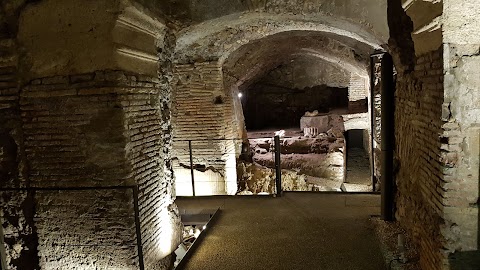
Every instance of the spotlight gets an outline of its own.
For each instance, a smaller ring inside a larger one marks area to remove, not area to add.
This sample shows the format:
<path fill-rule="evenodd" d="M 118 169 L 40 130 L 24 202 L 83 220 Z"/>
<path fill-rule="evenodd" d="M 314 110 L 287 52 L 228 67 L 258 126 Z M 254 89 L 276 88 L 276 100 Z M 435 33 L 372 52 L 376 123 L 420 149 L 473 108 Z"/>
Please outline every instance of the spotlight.
<path fill-rule="evenodd" d="M 202 229 L 203 230 L 205 230 L 207 227 L 205 224 Z"/>
<path fill-rule="evenodd" d="M 242 93 L 238 93 L 238 97 L 240 98 L 244 95 Z"/>

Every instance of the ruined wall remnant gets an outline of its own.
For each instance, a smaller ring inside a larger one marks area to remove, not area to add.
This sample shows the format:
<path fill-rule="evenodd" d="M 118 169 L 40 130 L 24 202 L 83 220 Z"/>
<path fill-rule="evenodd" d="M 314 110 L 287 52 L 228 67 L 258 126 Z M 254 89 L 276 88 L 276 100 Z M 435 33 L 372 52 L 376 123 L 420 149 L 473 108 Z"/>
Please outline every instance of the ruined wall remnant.
<path fill-rule="evenodd" d="M 60 4 L 53 1 L 43 1 L 35 5 L 28 5 L 20 17 L 18 40 L 12 42 L 21 50 L 13 59 L 18 59 L 18 65 L 2 65 L 8 61 L 1 59 L 0 96 L 0 137 L 10 145 L 3 147 L 0 174 L 8 175 L 11 180 L 1 179 L 2 230 L 6 247 L 7 269 L 121 268 L 126 269 L 169 269 L 171 262 L 171 254 L 180 240 L 180 218 L 174 202 L 173 174 L 170 161 L 171 137 L 170 113 L 172 38 L 164 24 L 145 9 L 125 1 L 107 1 L 100 3 L 87 3 L 79 8 L 75 1 L 64 1 Z"/>
<path fill-rule="evenodd" d="M 467 41 L 463 38 L 472 35 L 452 26 L 462 22 L 467 30 L 475 23 L 470 11 L 479 7 L 477 2 L 451 1 L 437 1 L 421 4 L 415 1 L 401 7 L 398 3 L 389 3 L 389 21 L 392 37 L 390 44 L 398 72 L 396 90 L 395 118 L 396 136 L 396 158 L 398 162 L 396 180 L 398 192 L 397 197 L 397 217 L 401 224 L 415 237 L 420 253 L 420 264 L 424 269 L 476 268 L 467 257 L 474 256 L 478 240 L 478 156 L 477 116 L 476 95 L 469 94 L 477 88 L 475 80 L 478 68 L 475 61 L 480 42 L 474 38 Z M 404 15 L 403 8 L 410 17 Z M 455 260 L 463 257 L 463 261 Z"/>
<path fill-rule="evenodd" d="M 407 31 L 414 31 L 414 25 L 405 14 L 399 3 L 390 5 L 390 27 L 392 37 L 390 43 L 394 58 L 395 66 L 398 71 L 395 98 L 395 134 L 396 142 L 395 157 L 398 162 L 396 178 L 397 189 L 396 204 L 396 217 L 403 226 L 416 239 L 420 254 L 420 265 L 426 269 L 443 269 L 446 263 L 444 254 L 442 250 L 444 239 L 442 233 L 444 192 L 442 188 L 443 178 L 443 171 L 448 165 L 441 161 L 441 141 L 438 135 L 441 131 L 442 122 L 441 115 L 443 100 L 443 56 L 441 43 L 436 44 L 435 48 L 425 52 L 418 52 L 411 39 L 404 37 L 411 34 Z M 418 17 L 411 13 L 411 17 L 415 21 Z M 415 23 L 416 28 L 421 27 Z"/>
<path fill-rule="evenodd" d="M 441 188 L 442 178 L 442 168 L 447 164 L 441 163 L 441 142 L 438 135 L 441 131 L 442 122 L 440 117 L 443 100 L 443 90 L 442 53 L 441 49 L 432 52 L 417 59 L 415 72 L 409 77 L 399 77 L 397 84 L 395 121 L 397 144 L 396 157 L 399 161 L 399 169 L 396 179 L 398 191 L 397 196 L 397 217 L 403 225 L 410 229 L 414 236 L 418 237 L 421 255 L 421 264 L 425 267 L 443 264 L 443 256 L 440 252 L 442 240 L 441 229 L 443 207 L 442 202 L 444 194 Z M 416 215 L 409 215 L 415 210 Z"/>
<path fill-rule="evenodd" d="M 271 168 L 265 167 L 254 163 L 250 163 L 243 161 L 239 161 L 237 164 L 237 170 L 239 190 L 238 195 L 249 195 L 262 193 L 263 194 L 276 194 L 275 175 L 275 170 Z M 282 183 L 282 191 L 310 191 L 314 189 L 314 184 L 307 184 L 307 177 L 294 171 L 284 169 L 281 171 Z"/>
<path fill-rule="evenodd" d="M 348 89 L 348 99 L 349 101 L 348 108 L 350 112 L 365 112 L 369 110 L 368 106 L 369 92 L 368 79 L 357 74 L 351 74 Z"/>
<path fill-rule="evenodd" d="M 286 186 L 295 186 L 297 191 L 313 190 L 332 191 L 339 191 L 345 179 L 346 171 L 345 165 L 346 143 L 343 134 L 344 130 L 340 115 L 334 115 L 329 123 L 330 127 L 328 131 L 320 133 L 313 137 L 298 136 L 280 139 L 281 151 L 281 169 L 298 172 L 298 177 L 294 177 L 295 183 L 290 183 L 293 178 L 287 176 L 290 182 Z M 273 153 L 273 138 L 257 136 L 263 134 L 259 132 L 255 139 L 249 139 L 249 150 L 251 158 L 253 171 L 248 173 L 248 183 L 252 184 L 255 183 L 260 186 L 268 184 L 269 178 L 269 174 L 264 170 L 269 169 L 274 170 L 275 164 Z M 246 180 L 239 175 L 239 183 Z M 258 168 L 254 166 L 266 167 L 263 169 Z M 242 176 L 247 175 L 243 171 Z"/>
<path fill-rule="evenodd" d="M 234 121 L 234 113 L 232 92 L 224 90 L 222 69 L 217 62 L 207 62 L 175 66 L 175 75 L 177 79 L 175 91 L 173 98 L 173 116 L 172 120 L 174 133 L 173 150 L 172 158 L 175 160 L 174 169 L 181 177 L 176 177 L 177 195 L 192 195 L 191 179 L 188 173 L 182 171 L 190 166 L 190 159 L 188 141 L 192 141 L 193 163 L 195 168 L 198 164 L 202 168 L 211 168 L 213 172 L 219 173 L 221 177 L 205 174 L 201 177 L 196 177 L 199 190 L 208 190 L 213 193 L 202 191 L 203 195 L 224 194 L 235 194 L 237 190 L 235 162 L 241 143 L 237 134 L 236 121 Z M 216 187 L 212 191 L 212 186 Z"/>
<path fill-rule="evenodd" d="M 444 101 L 442 113 L 443 126 L 442 159 L 448 165 L 449 169 L 444 171 L 444 176 L 446 195 L 443 202 L 445 206 L 445 235 L 447 242 L 446 246 L 451 253 L 449 260 L 452 267 L 463 268 L 476 268 L 480 267 L 478 260 L 480 249 L 480 224 L 479 201 L 480 143 L 480 97 L 479 93 L 480 79 L 480 38 L 478 34 L 479 23 L 477 19 L 480 6 L 479 1 L 463 1 L 445 0 L 443 7 L 443 14 L 444 72 L 445 76 L 444 89 Z"/>

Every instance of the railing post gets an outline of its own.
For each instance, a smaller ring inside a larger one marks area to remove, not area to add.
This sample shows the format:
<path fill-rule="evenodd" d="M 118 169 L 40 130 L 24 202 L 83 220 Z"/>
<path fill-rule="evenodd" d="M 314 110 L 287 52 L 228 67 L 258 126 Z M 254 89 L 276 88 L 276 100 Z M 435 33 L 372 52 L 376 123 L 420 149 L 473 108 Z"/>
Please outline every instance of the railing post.
<path fill-rule="evenodd" d="M 136 236 L 137 244 L 137 249 L 139 261 L 139 269 L 141 270 L 145 270 L 144 263 L 143 249 L 142 242 L 141 234 L 140 215 L 139 205 L 138 194 L 138 186 L 134 186 L 133 188 L 132 186 L 133 196 L 134 207 L 135 221 Z"/>
<path fill-rule="evenodd" d="M 194 172 L 194 168 L 192 152 L 192 141 L 190 140 L 188 141 L 189 145 L 189 149 L 190 165 L 191 174 L 192 190 L 192 196 L 196 196 L 195 193 L 195 187 Z"/>
<path fill-rule="evenodd" d="M 274 137 L 275 160 L 276 178 L 276 195 L 279 197 L 281 197 L 282 192 L 281 179 L 281 164 L 280 156 L 281 152 L 280 143 L 280 139 L 278 135 Z"/>

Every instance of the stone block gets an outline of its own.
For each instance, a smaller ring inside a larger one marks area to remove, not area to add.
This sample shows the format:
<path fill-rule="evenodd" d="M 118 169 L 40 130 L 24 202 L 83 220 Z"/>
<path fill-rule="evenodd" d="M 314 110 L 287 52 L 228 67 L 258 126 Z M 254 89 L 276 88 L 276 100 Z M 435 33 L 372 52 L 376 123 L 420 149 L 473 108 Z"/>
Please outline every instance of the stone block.
<path fill-rule="evenodd" d="M 54 84 L 68 84 L 69 82 L 69 81 L 68 77 L 62 76 L 53 76 L 55 77 L 51 77 L 43 78 L 42 80 L 42 84 L 47 84 L 45 85 Z"/>
<path fill-rule="evenodd" d="M 314 127 L 318 129 L 318 132 L 325 132 L 329 130 L 330 126 L 330 119 L 328 115 L 323 115 L 325 116 L 305 116 L 301 117 L 300 122 L 300 129 L 302 130 L 309 127 Z"/>
<path fill-rule="evenodd" d="M 70 79 L 71 83 L 75 83 L 84 82 L 92 81 L 94 79 L 95 75 L 94 73 L 90 73 L 86 74 L 74 75 L 70 76 Z"/>

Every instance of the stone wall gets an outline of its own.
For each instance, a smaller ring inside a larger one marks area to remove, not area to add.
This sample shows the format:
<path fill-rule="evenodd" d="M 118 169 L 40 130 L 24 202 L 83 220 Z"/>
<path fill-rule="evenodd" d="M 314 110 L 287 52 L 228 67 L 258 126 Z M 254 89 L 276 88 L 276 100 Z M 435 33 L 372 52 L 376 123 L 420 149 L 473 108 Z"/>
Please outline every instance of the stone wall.
<path fill-rule="evenodd" d="M 105 267 L 121 267 L 127 269 L 137 269 L 140 264 L 138 254 L 140 242 L 143 250 L 144 263 L 151 269 L 164 269 L 169 262 L 162 259 L 169 255 L 179 241 L 178 228 L 179 217 L 173 202 L 173 182 L 163 153 L 165 144 L 165 126 L 159 124 L 169 113 L 167 105 L 169 92 L 162 92 L 162 86 L 156 78 L 117 71 L 99 71 L 92 73 L 36 79 L 21 92 L 21 108 L 31 188 L 59 190 L 55 191 L 37 191 L 35 195 L 39 248 L 40 266 L 54 269 L 65 265 Z M 77 212 L 70 213 L 70 208 L 76 208 Z M 77 246 L 85 246 L 80 253 Z M 69 231 L 71 227 L 79 228 L 75 231 Z M 108 201 L 111 207 L 104 207 Z M 106 246 L 111 250 L 104 252 Z"/>
<path fill-rule="evenodd" d="M 0 255 L 7 266 L 17 267 L 27 269 L 33 269 L 38 263 L 37 250 L 38 240 L 33 218 L 34 201 L 32 192 L 23 191 L 13 192 L 5 189 L 24 187 L 28 186 L 28 179 L 26 173 L 24 144 L 19 106 L 18 63 L 17 45 L 15 39 L 5 39 L 0 41 L 0 166 L 0 216 L 2 225 L 0 242 L 4 243 L 0 249 Z M 19 248 L 18 243 L 22 243 Z"/>
<path fill-rule="evenodd" d="M 475 269 L 480 268 L 480 221 L 479 208 L 480 176 L 480 97 L 479 93 L 480 81 L 480 38 L 478 34 L 480 23 L 477 18 L 480 10 L 480 1 L 465 1 L 445 0 L 443 6 L 443 28 L 445 87 L 445 100 L 442 117 L 444 121 L 442 136 L 444 138 L 442 148 L 445 152 L 442 157 L 450 166 L 444 173 L 446 195 L 443 202 L 445 206 L 445 226 L 446 248 L 451 253 L 449 260 L 452 267 L 467 269 Z"/>
<path fill-rule="evenodd" d="M 200 63 L 181 65 L 176 65 L 176 74 L 177 82 L 173 100 L 173 109 L 172 121 L 174 133 L 173 148 L 174 169 L 177 175 L 176 181 L 177 189 L 177 195 L 192 195 L 192 188 L 190 174 L 185 170 L 190 168 L 188 140 L 192 141 L 193 162 L 197 169 L 196 187 L 201 195 L 235 194 L 237 190 L 235 162 L 237 147 L 241 142 L 237 133 L 232 93 L 224 90 L 222 69 L 217 62 Z M 208 173 L 203 176 L 199 173 L 199 169 Z"/>
<path fill-rule="evenodd" d="M 356 74 L 351 74 L 348 89 L 348 97 L 349 103 L 348 107 L 350 112 L 364 112 L 370 110 L 367 108 L 368 104 L 369 93 L 368 88 L 369 88 L 368 83 L 368 79 L 363 77 Z"/>
<path fill-rule="evenodd" d="M 396 144 L 395 157 L 398 162 L 398 171 L 396 175 L 397 193 L 396 203 L 397 207 L 396 216 L 418 241 L 418 245 L 421 256 L 420 263 L 423 269 L 440 268 L 443 264 L 444 257 L 441 252 L 443 240 L 442 231 L 442 220 L 443 206 L 442 201 L 444 196 L 442 171 L 446 164 L 442 161 L 441 140 L 439 136 L 442 127 L 441 114 L 443 99 L 443 67 L 442 48 L 417 58 L 414 72 L 409 76 L 399 76 L 397 82 L 395 112 L 395 128 Z"/>
<path fill-rule="evenodd" d="M 298 57 L 272 70 L 260 80 L 266 83 L 285 87 L 303 89 L 309 87 L 313 87 L 321 85 L 325 85 L 331 87 L 342 88 L 346 88 L 349 86 L 350 76 L 351 78 L 350 71 L 344 69 L 338 65 L 312 57 L 302 56 L 303 57 Z"/>
<path fill-rule="evenodd" d="M 449 0 L 420 4 L 415 1 L 405 1 L 403 7 L 410 18 L 403 17 L 398 9 L 397 18 L 391 20 L 390 26 L 393 38 L 391 43 L 399 73 L 397 85 L 396 122 L 396 157 L 398 161 L 397 183 L 398 187 L 397 202 L 397 216 L 404 227 L 415 236 L 420 252 L 420 263 L 423 269 L 478 269 L 478 233 L 479 154 L 478 109 L 478 89 L 478 53 L 480 41 L 472 29 L 480 26 L 474 18 L 479 6 L 478 1 L 453 1 Z M 402 30 L 398 28 L 400 24 L 392 24 L 396 20 L 402 21 Z M 392 5 L 392 11 L 396 9 L 398 5 Z M 411 35 L 412 41 L 404 35 Z"/>
<path fill-rule="evenodd" d="M 0 193 L 2 230 L 5 246 L 7 269 L 60 269 L 71 268 L 168 269 L 172 263 L 170 255 L 180 241 L 180 219 L 174 200 L 173 172 L 170 161 L 171 140 L 170 103 L 172 69 L 171 64 L 173 42 L 164 24 L 146 9 L 126 1 L 107 1 L 98 5 L 92 2 L 79 7 L 75 1 L 64 1 L 60 4 L 48 0 L 34 5 L 27 5 L 20 15 L 18 40 L 0 41 L 0 134 L 2 145 Z M 20 48 L 18 56 L 13 48 Z"/>

